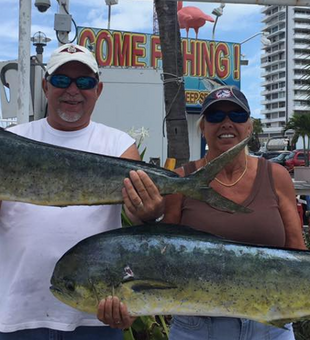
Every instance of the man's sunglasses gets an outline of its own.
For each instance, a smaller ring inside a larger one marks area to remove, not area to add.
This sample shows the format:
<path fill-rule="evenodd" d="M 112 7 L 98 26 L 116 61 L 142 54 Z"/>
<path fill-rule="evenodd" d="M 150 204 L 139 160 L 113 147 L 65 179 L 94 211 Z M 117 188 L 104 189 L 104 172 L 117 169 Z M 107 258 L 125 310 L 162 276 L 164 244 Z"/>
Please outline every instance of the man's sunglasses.
<path fill-rule="evenodd" d="M 231 121 L 235 123 L 244 123 L 248 120 L 249 116 L 249 114 L 248 113 L 244 111 L 236 112 L 235 111 L 225 112 L 218 110 L 217 111 L 209 112 L 205 114 L 205 118 L 207 122 L 214 123 L 218 123 L 223 122 L 227 115 Z"/>
<path fill-rule="evenodd" d="M 57 74 L 55 75 L 51 75 L 46 78 L 54 87 L 63 89 L 67 88 L 74 82 L 79 89 L 82 90 L 86 90 L 93 89 L 98 83 L 98 79 L 88 76 L 83 76 L 76 78 L 71 78 L 65 75 Z"/>

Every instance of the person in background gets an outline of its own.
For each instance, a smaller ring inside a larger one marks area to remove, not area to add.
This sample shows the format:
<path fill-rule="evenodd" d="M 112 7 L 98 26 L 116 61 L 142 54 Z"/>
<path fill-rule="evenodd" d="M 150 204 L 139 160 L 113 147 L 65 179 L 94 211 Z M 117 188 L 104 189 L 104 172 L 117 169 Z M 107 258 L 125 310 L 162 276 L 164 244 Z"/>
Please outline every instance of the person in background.
<path fill-rule="evenodd" d="M 295 191 L 290 177 L 286 169 L 278 164 L 268 162 L 263 158 L 251 157 L 244 150 L 216 176 L 211 185 L 218 193 L 235 202 L 251 209 L 254 212 L 247 214 L 233 214 L 215 209 L 207 204 L 178 194 L 166 196 L 164 222 L 171 223 L 178 223 L 235 241 L 252 244 L 301 249 L 306 249 L 303 239 L 296 204 Z M 212 91 L 205 99 L 202 107 L 199 125 L 203 136 L 206 140 L 208 145 L 208 152 L 206 156 L 198 161 L 191 162 L 175 171 L 182 176 L 188 175 L 209 162 L 240 142 L 252 133 L 252 123 L 250 117 L 250 108 L 247 100 L 243 93 L 236 87 L 225 86 Z M 291 323 L 287 325 L 287 329 L 277 328 L 246 319 L 217 317 L 173 316 L 169 340 L 200 340 L 204 339 L 221 340 L 293 340 L 294 336 Z"/>
<path fill-rule="evenodd" d="M 70 248 L 81 240 L 97 233 L 121 227 L 121 206 L 73 206 L 62 208 L 3 201 L 0 206 L 0 340 L 42 340 L 46 339 L 81 340 L 123 340 L 122 329 L 129 327 L 134 319 L 128 314 L 126 306 L 119 301 L 117 297 L 108 297 L 99 304 L 97 317 L 74 309 L 58 301 L 49 290 L 51 274 L 58 259 Z M 93 54 L 87 49 L 79 45 L 67 44 L 56 49 L 52 54 L 46 68 L 46 73 L 42 83 L 48 104 L 47 118 L 15 126 L 9 130 L 15 133 L 31 139 L 56 145 L 106 155 L 139 160 L 139 154 L 133 139 L 125 133 L 113 128 L 91 121 L 91 115 L 104 85 L 99 80 L 99 69 Z M 132 172 L 124 182 L 128 214 L 137 222 L 145 221 L 158 218 L 163 213 L 163 200 L 155 186 L 143 171 Z"/>

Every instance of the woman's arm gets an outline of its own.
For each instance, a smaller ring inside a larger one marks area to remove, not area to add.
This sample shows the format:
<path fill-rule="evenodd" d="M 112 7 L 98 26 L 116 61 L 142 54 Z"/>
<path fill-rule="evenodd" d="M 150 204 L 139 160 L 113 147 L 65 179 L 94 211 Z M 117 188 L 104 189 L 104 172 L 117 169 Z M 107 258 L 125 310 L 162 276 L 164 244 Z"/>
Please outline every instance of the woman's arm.
<path fill-rule="evenodd" d="M 305 245 L 302 233 L 302 228 L 300 224 L 300 220 L 297 209 L 296 199 L 296 195 L 292 180 L 287 170 L 282 166 L 278 164 L 272 163 L 272 173 L 276 192 L 279 198 L 279 208 L 282 219 L 284 224 L 286 237 L 285 247 L 289 248 L 302 249 L 307 249 Z"/>

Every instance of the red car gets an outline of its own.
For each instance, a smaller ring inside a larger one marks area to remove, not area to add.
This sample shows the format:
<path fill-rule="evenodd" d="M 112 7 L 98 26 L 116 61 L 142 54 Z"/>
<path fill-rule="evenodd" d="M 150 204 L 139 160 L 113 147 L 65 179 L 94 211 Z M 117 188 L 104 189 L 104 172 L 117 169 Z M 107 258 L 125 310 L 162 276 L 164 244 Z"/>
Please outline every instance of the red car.
<path fill-rule="evenodd" d="M 294 150 L 286 157 L 285 166 L 289 172 L 293 172 L 295 166 L 304 166 L 305 164 L 305 158 L 304 151 L 302 150 Z M 310 158 L 310 151 L 308 151 L 309 155 L 309 160 Z"/>

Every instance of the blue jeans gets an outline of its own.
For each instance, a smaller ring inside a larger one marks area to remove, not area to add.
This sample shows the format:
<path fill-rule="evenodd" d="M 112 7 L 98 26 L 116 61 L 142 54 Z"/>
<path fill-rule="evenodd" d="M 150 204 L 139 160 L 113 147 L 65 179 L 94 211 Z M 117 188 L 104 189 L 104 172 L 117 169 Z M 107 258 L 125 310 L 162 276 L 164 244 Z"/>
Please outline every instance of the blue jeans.
<path fill-rule="evenodd" d="M 79 327 L 72 331 L 61 331 L 43 328 L 24 330 L 8 333 L 0 333 L 0 340 L 123 340 L 123 332 L 118 329 L 113 329 L 107 326 L 97 327 Z"/>
<path fill-rule="evenodd" d="M 170 331 L 169 340 L 248 340 L 295 340 L 295 339 L 291 324 L 286 325 L 288 330 L 265 325 L 254 321 L 243 319 L 219 317 L 204 317 L 182 316 L 174 316 L 172 322 Z"/>

